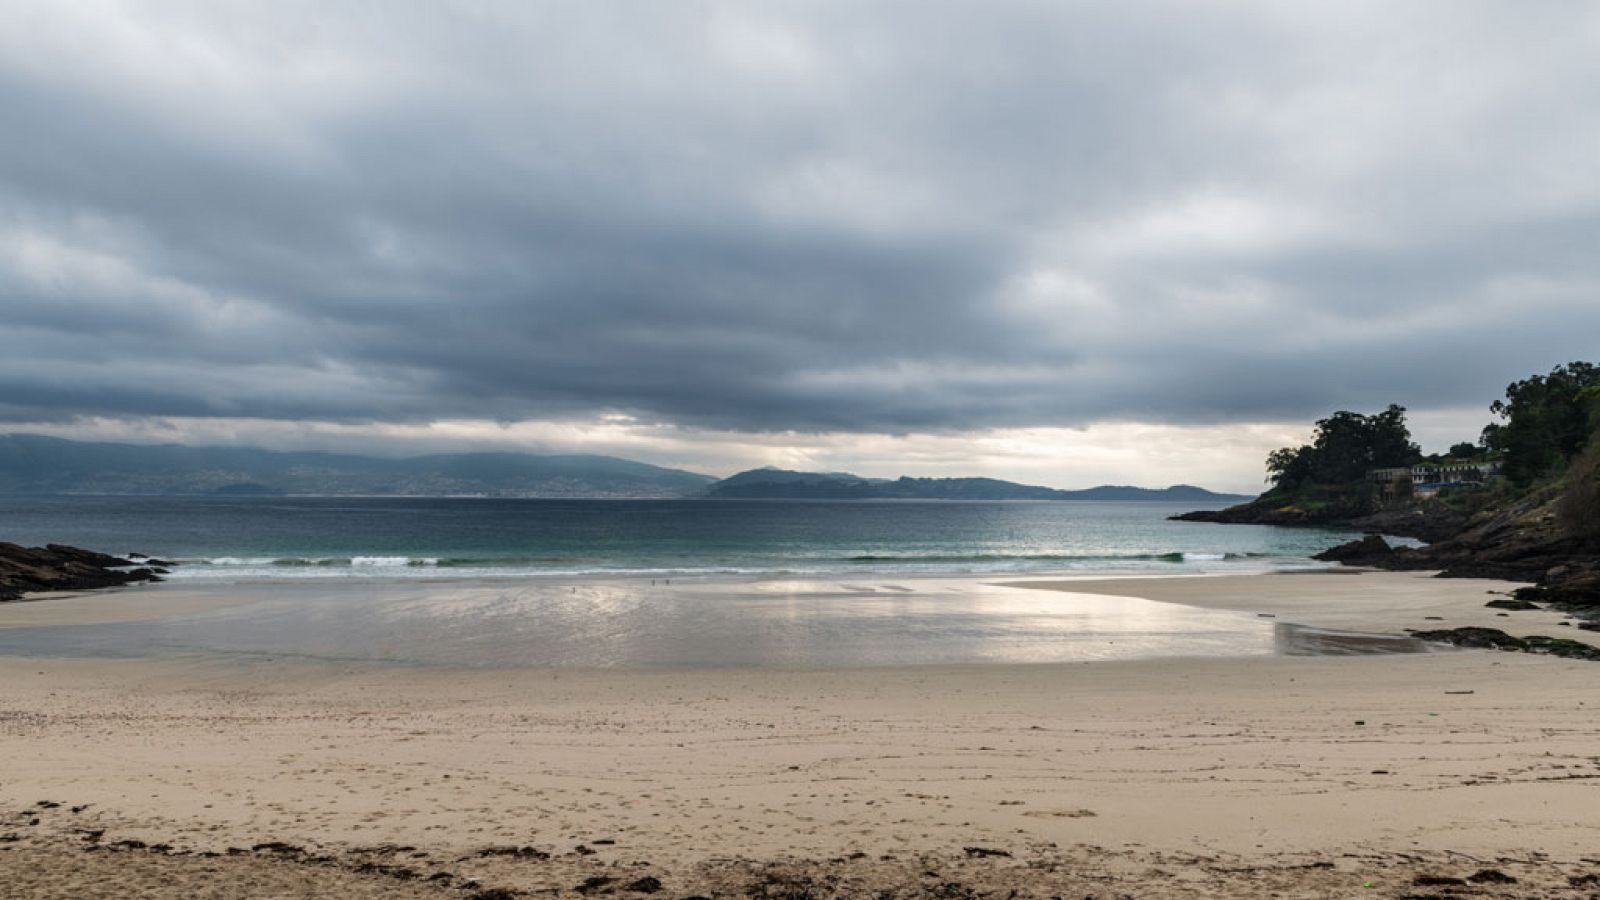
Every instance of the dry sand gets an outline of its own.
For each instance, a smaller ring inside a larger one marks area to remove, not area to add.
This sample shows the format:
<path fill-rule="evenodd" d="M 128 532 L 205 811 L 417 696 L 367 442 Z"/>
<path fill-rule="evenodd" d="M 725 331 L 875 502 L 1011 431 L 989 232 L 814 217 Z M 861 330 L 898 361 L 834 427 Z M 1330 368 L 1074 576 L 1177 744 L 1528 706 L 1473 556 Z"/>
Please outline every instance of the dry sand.
<path fill-rule="evenodd" d="M 1600 665 L 1517 654 L 1452 651 L 1384 657 L 1297 657 L 800 672 L 469 670 L 184 660 L 0 660 L 0 897 L 375 897 L 641 894 L 775 897 L 1172 896 L 1593 896 L 1600 887 Z M 1128 595 L 1264 613 L 1306 625 L 1376 632 L 1472 624 L 1593 639 L 1544 612 L 1497 616 L 1481 604 L 1506 584 L 1388 573 L 1035 582 L 1029 586 Z"/>

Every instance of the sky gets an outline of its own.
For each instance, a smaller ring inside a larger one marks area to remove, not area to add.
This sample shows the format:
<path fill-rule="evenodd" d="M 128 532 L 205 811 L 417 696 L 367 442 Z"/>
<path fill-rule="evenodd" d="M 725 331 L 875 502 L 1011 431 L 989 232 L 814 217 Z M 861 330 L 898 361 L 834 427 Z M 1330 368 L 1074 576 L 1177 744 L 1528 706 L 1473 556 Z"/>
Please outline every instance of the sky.
<path fill-rule="evenodd" d="M 1600 6 L 1587 2 L 1138 2 L 625 2 L 72 2 L 8 0 L 0 12 L 0 430 L 84 438 L 408 453 L 462 448 L 606 453 L 722 475 L 759 464 L 889 475 L 981 474 L 1065 487 L 1123 483 L 1258 490 L 1267 451 L 1306 439 L 1311 422 L 1333 411 L 1403 404 L 1426 451 L 1475 438 L 1506 383 L 1600 351 Z"/>

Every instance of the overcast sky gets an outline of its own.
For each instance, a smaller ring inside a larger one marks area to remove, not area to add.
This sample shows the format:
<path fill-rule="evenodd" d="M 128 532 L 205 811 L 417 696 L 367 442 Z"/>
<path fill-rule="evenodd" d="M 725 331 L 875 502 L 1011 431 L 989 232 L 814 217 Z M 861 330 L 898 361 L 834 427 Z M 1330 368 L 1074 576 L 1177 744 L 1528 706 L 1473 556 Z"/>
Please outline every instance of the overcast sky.
<path fill-rule="evenodd" d="M 1600 12 L 1593 2 L 864 2 L 75 2 L 7 0 L 0 12 L 0 429 L 91 437 L 409 452 L 462 446 L 604 452 L 719 474 L 766 463 L 877 475 L 981 473 L 1070 487 L 1107 481 L 1255 489 L 1264 455 L 1334 409 L 1406 404 L 1427 450 L 1475 436 L 1507 381 L 1600 353 Z"/>

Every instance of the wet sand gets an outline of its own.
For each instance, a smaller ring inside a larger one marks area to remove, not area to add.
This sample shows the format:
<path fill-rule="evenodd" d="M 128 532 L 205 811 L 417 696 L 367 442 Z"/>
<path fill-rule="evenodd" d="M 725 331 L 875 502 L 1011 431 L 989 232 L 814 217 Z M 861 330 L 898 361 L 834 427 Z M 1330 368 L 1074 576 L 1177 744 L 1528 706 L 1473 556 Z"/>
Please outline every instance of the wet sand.
<path fill-rule="evenodd" d="M 1463 651 L 1408 655 L 1150 659 L 1065 664 L 933 666 L 815 671 L 711 670 L 460 669 L 205 658 L 118 660 L 0 658 L 0 896 L 470 896 L 491 888 L 565 896 L 642 894 L 659 882 L 662 896 L 1056 896 L 1400 896 L 1438 892 L 1416 880 L 1497 873 L 1466 886 L 1503 895 L 1589 896 L 1581 878 L 1600 874 L 1599 665 L 1517 654 Z M 1372 632 L 1471 624 L 1580 637 L 1541 612 L 1498 617 L 1481 605 L 1506 584 L 1375 573 L 1067 582 L 1068 588 L 1264 613 L 1310 626 Z"/>

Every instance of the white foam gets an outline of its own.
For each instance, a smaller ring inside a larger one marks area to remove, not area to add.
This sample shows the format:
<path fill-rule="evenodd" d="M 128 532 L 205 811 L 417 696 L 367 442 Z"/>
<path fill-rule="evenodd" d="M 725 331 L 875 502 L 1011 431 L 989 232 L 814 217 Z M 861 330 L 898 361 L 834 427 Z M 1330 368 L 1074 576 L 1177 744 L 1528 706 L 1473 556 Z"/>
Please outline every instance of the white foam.
<path fill-rule="evenodd" d="M 404 556 L 357 556 L 351 558 L 350 565 L 354 567 L 373 567 L 380 568 L 403 567 L 418 567 L 433 566 L 437 564 L 438 560 L 434 558 L 415 558 Z"/>

